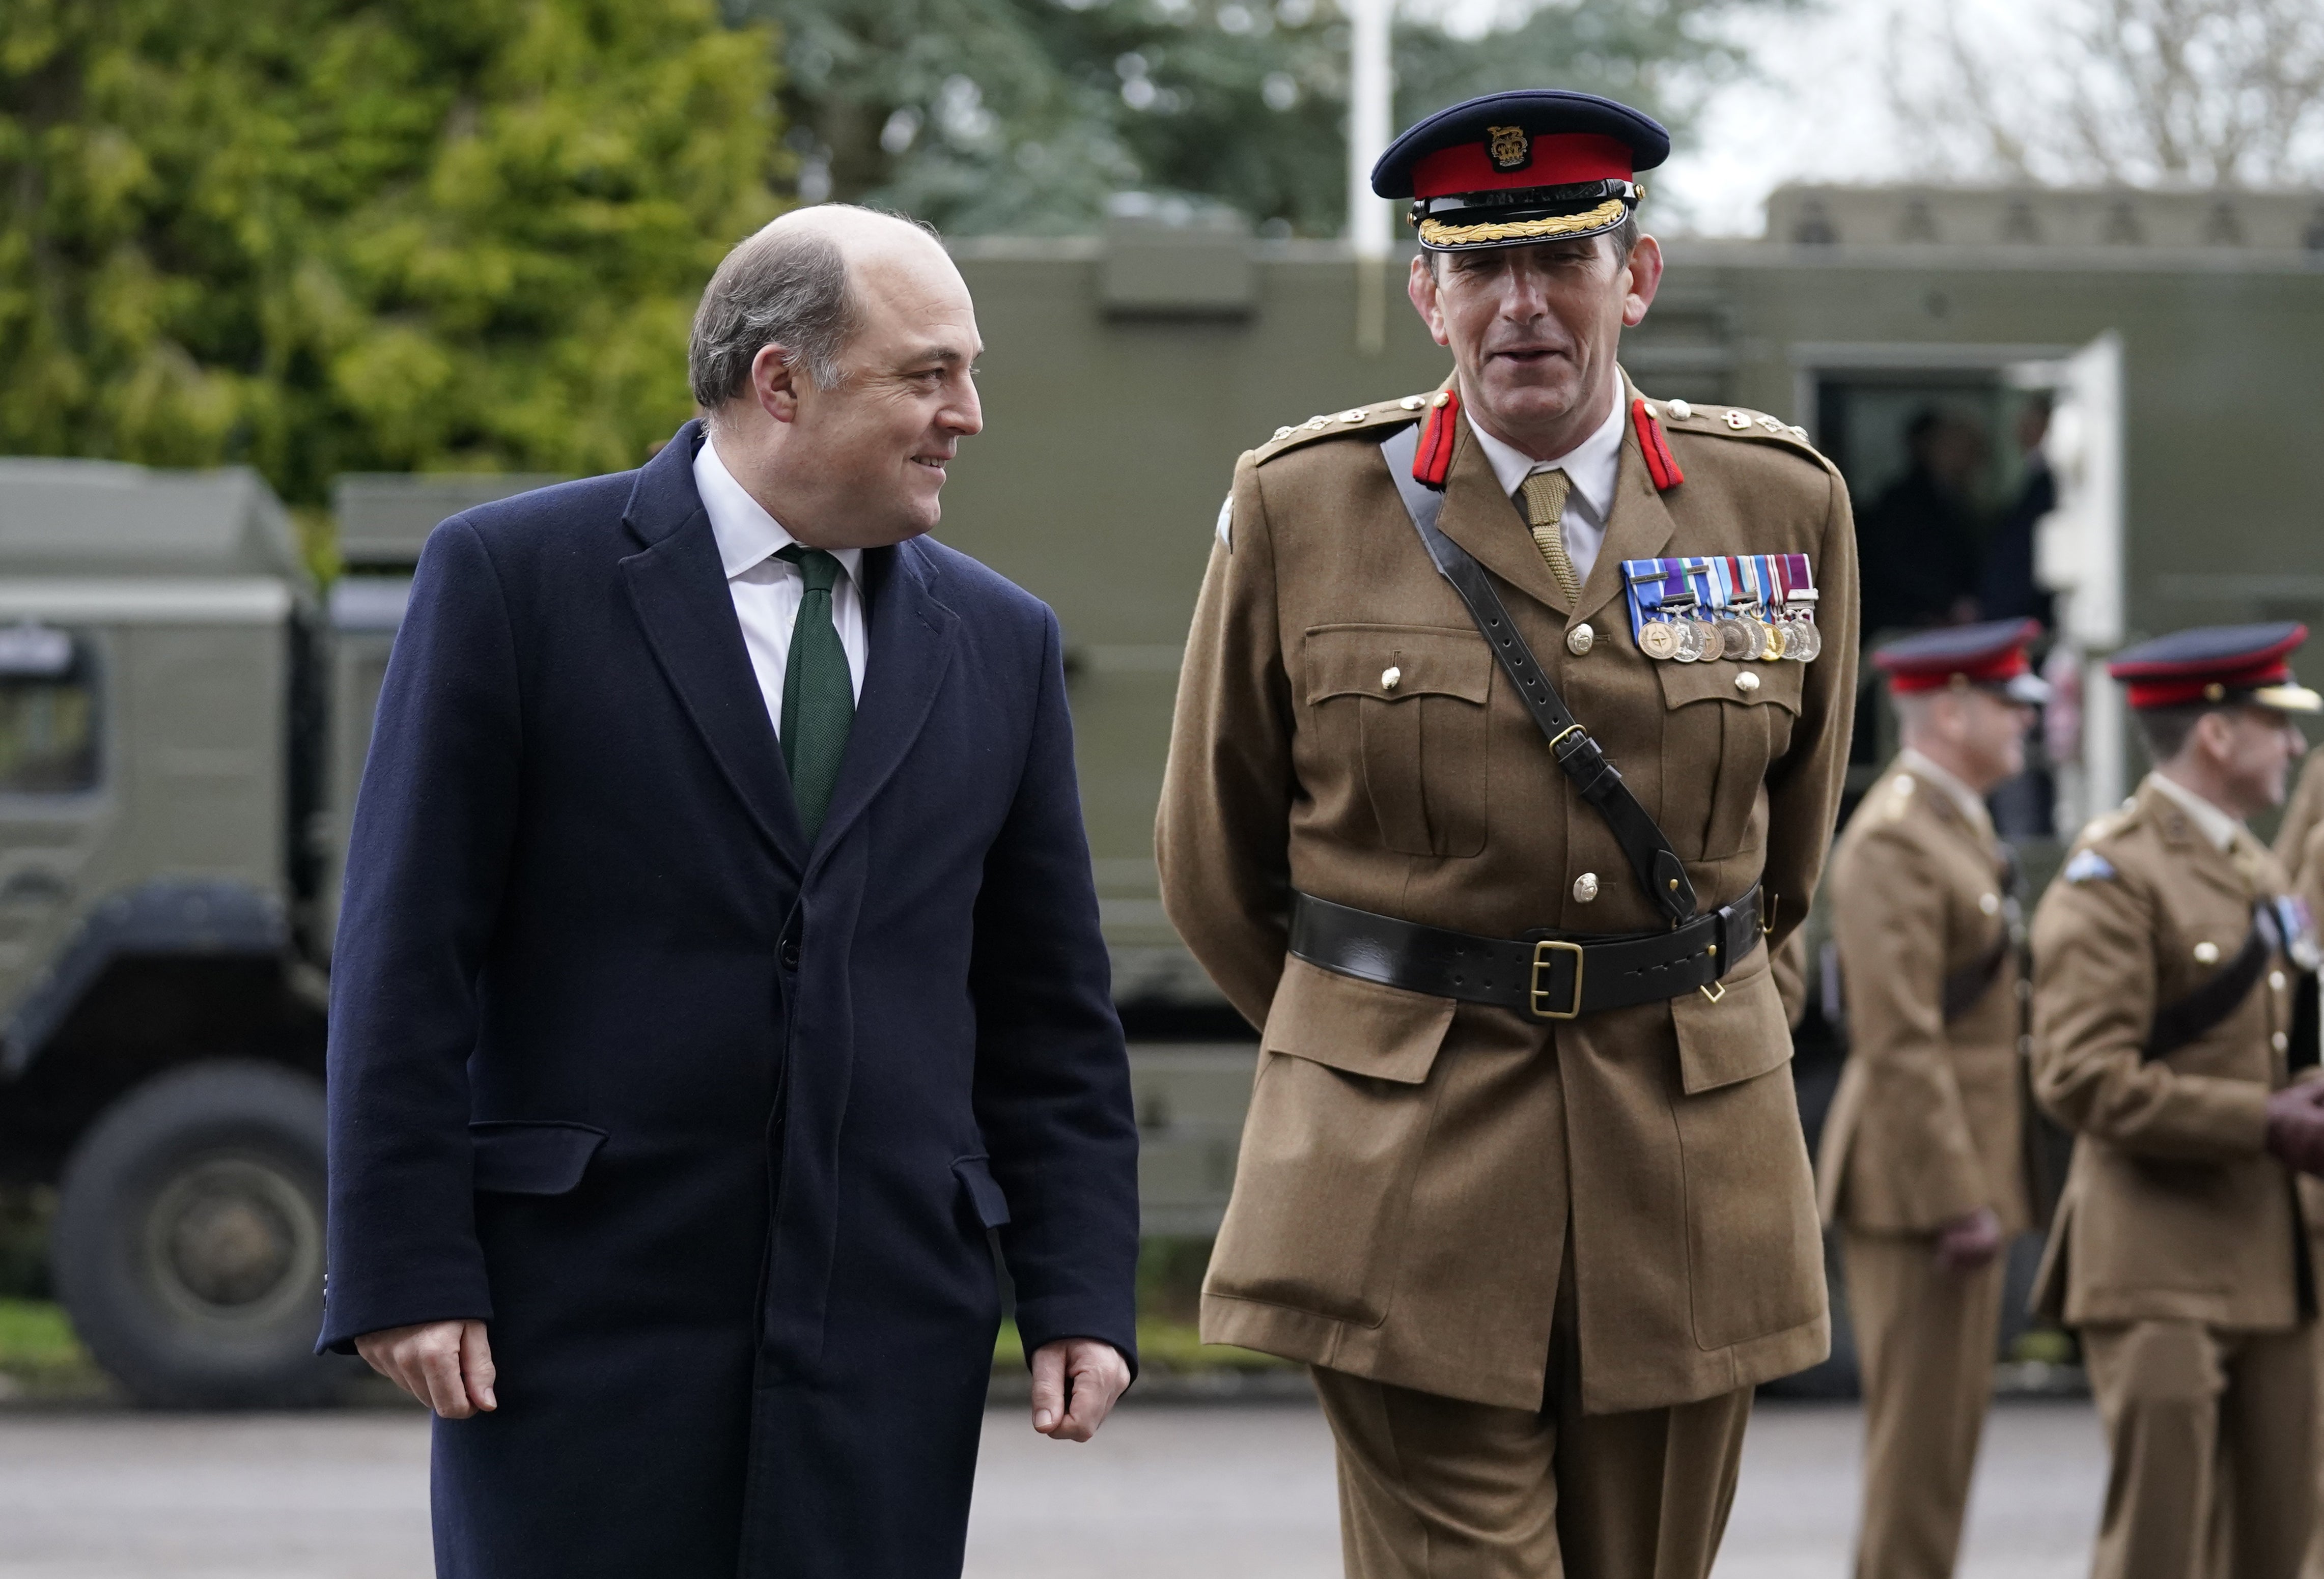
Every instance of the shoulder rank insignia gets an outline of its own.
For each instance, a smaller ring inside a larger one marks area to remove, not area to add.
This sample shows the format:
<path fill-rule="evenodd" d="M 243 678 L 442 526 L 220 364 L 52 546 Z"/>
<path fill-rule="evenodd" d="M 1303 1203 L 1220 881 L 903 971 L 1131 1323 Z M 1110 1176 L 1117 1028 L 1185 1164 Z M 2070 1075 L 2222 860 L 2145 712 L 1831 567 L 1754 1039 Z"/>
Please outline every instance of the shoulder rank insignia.
<path fill-rule="evenodd" d="M 1675 424 L 1680 432 L 1775 441 L 1796 449 L 1828 466 L 1829 462 L 1814 448 L 1804 428 L 1784 422 L 1771 415 L 1744 408 L 1698 405 L 1682 399 L 1659 402 L 1644 402 L 1646 416 Z"/>
<path fill-rule="evenodd" d="M 2077 884 L 2093 881 L 2112 880 L 2117 875 L 2116 869 L 2106 857 L 2095 849 L 2086 847 L 2075 854 L 2063 868 L 2061 875 L 2069 882 Z"/>
<path fill-rule="evenodd" d="M 1683 483 L 1684 476 L 1671 451 L 1653 409 L 1643 397 L 1633 400 L 1631 408 L 1632 420 L 1651 479 L 1658 492 L 1665 492 Z"/>
<path fill-rule="evenodd" d="M 1320 439 L 1376 430 L 1386 427 L 1409 425 L 1437 403 L 1453 400 L 1448 392 L 1432 392 L 1349 409 L 1342 411 L 1317 415 L 1302 423 L 1277 428 L 1268 440 L 1253 448 L 1256 462 L 1261 465 L 1286 452 Z"/>

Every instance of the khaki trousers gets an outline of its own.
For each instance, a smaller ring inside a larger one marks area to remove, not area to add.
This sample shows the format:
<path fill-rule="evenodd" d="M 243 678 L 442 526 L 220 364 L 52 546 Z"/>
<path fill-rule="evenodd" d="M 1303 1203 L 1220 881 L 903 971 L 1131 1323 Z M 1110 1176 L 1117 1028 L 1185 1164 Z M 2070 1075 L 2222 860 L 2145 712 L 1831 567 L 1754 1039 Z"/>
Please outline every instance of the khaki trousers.
<path fill-rule="evenodd" d="M 1683 1406 L 1592 1417 L 1582 1413 L 1570 1250 L 1553 1325 L 1549 1394 L 1539 1412 L 1466 1402 L 1321 1368 L 1312 1373 L 1337 1444 L 1343 1560 L 1347 1579 L 1707 1579 L 1732 1504 L 1752 1393 L 1748 1388 Z"/>
<path fill-rule="evenodd" d="M 1852 1322 L 1860 1353 L 1867 1432 L 1863 1505 L 1856 1568 L 1859 1579 L 1949 1579 L 1954 1570 L 1978 1443 L 1990 1400 L 2005 1270 L 2002 1258 L 1969 1272 L 1948 1270 L 1936 1264 L 1934 1236 L 1843 1233 L 1840 1246 Z"/>
<path fill-rule="evenodd" d="M 2083 1328 L 2084 1353 L 2109 1447 L 2110 1467 L 2101 1528 L 2093 1562 L 2093 1579 L 2296 1579 L 2317 1512 L 2316 1336 L 2310 1323 L 2284 1333 L 2234 1333 L 2188 1322 L 2156 1321 Z"/>

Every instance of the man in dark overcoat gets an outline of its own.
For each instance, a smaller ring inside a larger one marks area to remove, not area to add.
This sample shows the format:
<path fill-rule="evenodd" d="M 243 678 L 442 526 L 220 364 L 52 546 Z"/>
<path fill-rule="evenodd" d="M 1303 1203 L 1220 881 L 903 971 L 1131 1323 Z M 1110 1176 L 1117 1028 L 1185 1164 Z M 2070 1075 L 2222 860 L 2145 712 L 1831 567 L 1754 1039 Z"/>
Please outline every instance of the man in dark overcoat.
<path fill-rule="evenodd" d="M 432 1488 L 438 1574 L 469 1579 L 926 1579 L 958 1574 L 1001 1292 L 987 1232 L 997 1229 L 1034 1378 L 1033 1426 L 1085 1441 L 1129 1382 L 1134 1362 L 1135 1126 L 1077 799 L 1057 622 L 1043 604 L 965 557 L 930 542 L 946 462 L 982 422 L 971 370 L 980 348 L 966 287 L 932 236 L 867 210 L 825 208 L 788 215 L 736 248 L 713 278 L 694 327 L 695 420 L 640 471 L 549 488 L 453 517 L 430 537 L 387 675 L 350 847 L 330 1030 L 330 1263 L 323 1346 L 354 1350 L 436 1408 Z"/>

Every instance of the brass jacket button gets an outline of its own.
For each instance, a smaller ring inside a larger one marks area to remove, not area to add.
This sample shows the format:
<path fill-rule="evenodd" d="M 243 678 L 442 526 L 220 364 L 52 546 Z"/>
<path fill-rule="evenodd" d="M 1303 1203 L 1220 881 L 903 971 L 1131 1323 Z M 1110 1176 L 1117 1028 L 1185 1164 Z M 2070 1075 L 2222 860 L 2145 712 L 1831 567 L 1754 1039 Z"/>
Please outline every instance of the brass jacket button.
<path fill-rule="evenodd" d="M 1401 668 L 1392 665 L 1384 670 L 1380 678 L 1380 683 L 1383 689 L 1392 691 L 1397 688 L 1401 679 Z"/>
<path fill-rule="evenodd" d="M 1585 872 L 1576 878 L 1572 888 L 1572 896 L 1576 901 L 1586 903 L 1593 901 L 1600 892 L 1600 881 L 1594 873 Z"/>
<path fill-rule="evenodd" d="M 1566 635 L 1565 643 L 1572 654 L 1578 657 L 1586 654 L 1594 643 L 1594 631 L 1589 623 L 1583 623 L 1574 626 Z"/>
<path fill-rule="evenodd" d="M 1754 671 L 1746 669 L 1735 676 L 1735 685 L 1738 689 L 1746 694 L 1756 692 L 1759 688 L 1761 683 L 1759 676 Z"/>

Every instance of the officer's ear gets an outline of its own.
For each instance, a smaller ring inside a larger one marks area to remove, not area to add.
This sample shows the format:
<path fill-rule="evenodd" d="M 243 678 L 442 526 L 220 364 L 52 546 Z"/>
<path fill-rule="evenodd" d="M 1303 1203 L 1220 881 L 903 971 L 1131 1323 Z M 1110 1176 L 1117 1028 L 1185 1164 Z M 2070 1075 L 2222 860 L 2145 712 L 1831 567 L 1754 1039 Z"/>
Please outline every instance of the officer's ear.
<path fill-rule="evenodd" d="M 1624 289 L 1622 321 L 1626 328 L 1637 328 L 1645 319 L 1657 291 L 1665 263 L 1656 241 L 1652 235 L 1640 235 L 1623 265 L 1627 274 Z"/>
<path fill-rule="evenodd" d="M 1407 296 L 1438 346 L 1449 346 L 1449 337 L 1444 326 L 1440 297 L 1436 259 L 1438 254 L 1425 249 L 1413 257 L 1408 272 Z"/>

